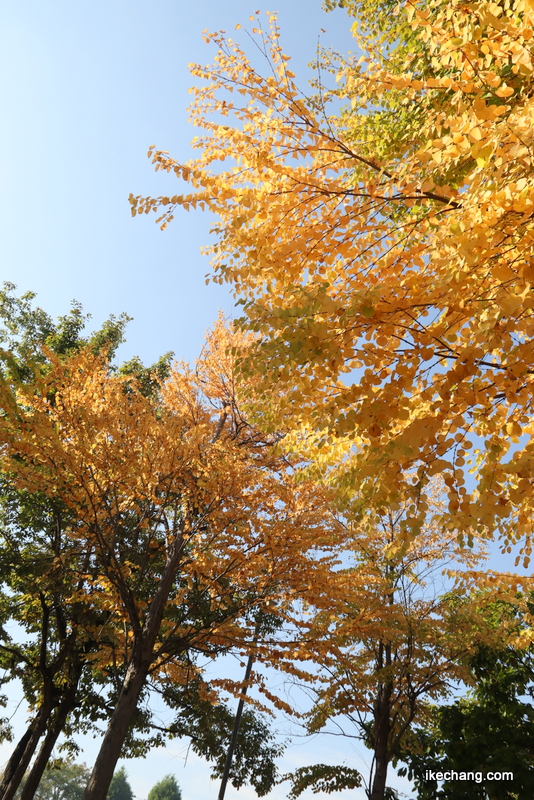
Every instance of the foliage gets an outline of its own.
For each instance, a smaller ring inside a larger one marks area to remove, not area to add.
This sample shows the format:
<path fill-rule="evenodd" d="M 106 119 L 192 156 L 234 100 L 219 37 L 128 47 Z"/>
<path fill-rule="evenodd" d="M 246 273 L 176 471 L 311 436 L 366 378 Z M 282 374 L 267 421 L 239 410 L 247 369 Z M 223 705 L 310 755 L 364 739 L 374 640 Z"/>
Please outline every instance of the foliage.
<path fill-rule="evenodd" d="M 149 367 L 145 367 L 142 363 L 139 357 L 135 357 L 120 365 L 118 371 L 120 375 L 132 376 L 138 389 L 143 394 L 147 396 L 158 392 L 164 381 L 169 377 L 174 353 L 170 351 L 160 357 L 157 362 Z"/>
<path fill-rule="evenodd" d="M 16 285 L 5 281 L 0 292 L 0 345 L 6 349 L 3 353 L 3 358 L 10 357 L 12 365 L 17 364 L 24 374 L 27 360 L 45 361 L 40 348 L 44 345 L 59 356 L 66 356 L 88 346 L 95 352 L 105 351 L 110 359 L 124 340 L 125 325 L 132 319 L 123 313 L 117 318 L 112 315 L 104 323 L 100 329 L 87 336 L 83 336 L 83 331 L 90 318 L 90 314 L 84 314 L 80 303 L 74 301 L 70 313 L 60 316 L 56 323 L 50 315 L 38 307 L 34 307 L 33 302 L 37 294 L 28 291 L 19 297 L 15 296 Z"/>
<path fill-rule="evenodd" d="M 74 590 L 77 600 L 90 603 L 101 616 L 98 653 L 92 667 L 116 680 L 113 712 L 84 797 L 99 797 L 107 790 L 112 771 L 130 730 L 149 678 L 155 684 L 186 682 L 197 673 L 198 654 L 214 656 L 233 647 L 250 648 L 252 612 L 271 603 L 273 613 L 282 613 L 301 582 L 307 584 L 328 567 L 328 559 L 316 560 L 317 551 L 330 548 L 340 528 L 330 512 L 325 491 L 292 476 L 288 459 L 275 451 L 279 437 L 264 435 L 247 421 L 240 408 L 230 351 L 234 339 L 220 321 L 194 370 L 186 365 L 177 366 L 158 392 L 146 392 L 133 376 L 111 372 L 105 358 L 87 348 L 61 359 L 45 348 L 46 369 L 35 368 L 31 382 L 7 373 L 0 387 L 2 468 L 17 491 L 38 492 L 65 505 L 70 514 L 62 534 L 68 544 L 88 556 L 82 586 Z"/>
<path fill-rule="evenodd" d="M 149 793 L 148 800 L 182 800 L 182 795 L 174 775 L 167 775 L 152 788 Z"/>
<path fill-rule="evenodd" d="M 129 782 L 127 778 L 127 774 L 124 766 L 114 773 L 107 796 L 107 800 L 133 800 L 133 793 Z"/>
<path fill-rule="evenodd" d="M 209 687 L 198 680 L 189 682 L 185 687 L 168 687 L 163 690 L 163 696 L 167 703 L 179 708 L 178 715 L 170 730 L 174 736 L 190 736 L 192 750 L 213 763 L 212 778 L 222 778 L 235 718 L 235 711 L 222 701 L 215 705 L 210 699 Z M 252 708 L 246 708 L 242 715 L 229 776 L 232 785 L 237 789 L 249 782 L 259 797 L 268 794 L 276 783 L 277 777 L 276 758 L 280 756 L 284 748 L 274 743 L 274 736 L 264 718 Z"/>
<path fill-rule="evenodd" d="M 534 777 L 534 709 L 532 703 L 534 692 L 534 654 L 531 647 L 526 650 L 507 648 L 498 650 L 482 647 L 477 650 L 469 664 L 475 686 L 469 694 L 450 705 L 430 706 L 425 724 L 416 730 L 411 745 L 400 757 L 408 766 L 398 771 L 415 781 L 419 800 L 441 798 L 448 800 L 527 800 L 531 797 Z M 425 770 L 438 771 L 479 772 L 482 778 L 481 782 L 445 780 L 439 789 L 436 780 L 425 780 Z M 489 781 L 485 778 L 488 772 L 513 772 L 513 780 Z"/>
<path fill-rule="evenodd" d="M 13 796 L 38 745 L 39 752 L 24 782 L 23 800 L 33 796 L 58 736 L 68 726 L 67 717 L 76 710 L 78 728 L 86 728 L 89 718 L 102 713 L 102 702 L 87 677 L 86 660 L 96 644 L 88 626 L 96 620 L 88 604 L 81 612 L 80 595 L 73 600 L 73 589 L 83 592 L 85 556 L 77 546 L 62 539 L 63 527 L 72 522 L 67 507 L 56 498 L 47 498 L 43 493 L 18 490 L 4 472 L 0 477 L 0 536 L 2 599 L 2 622 L 16 622 L 19 634 L 14 640 L 4 626 L 0 638 L 0 658 L 5 671 L 3 682 L 20 677 L 26 700 L 33 712 L 25 732 L 14 747 L 3 774 L 0 792 L 5 800 Z M 83 314 L 80 304 L 74 302 L 71 312 L 55 321 L 41 309 L 33 306 L 34 292 L 17 297 L 14 284 L 6 283 L 0 293 L 0 343 L 5 349 L 0 354 L 2 374 L 30 383 L 35 372 L 48 369 L 43 347 L 50 348 L 60 360 L 86 347 L 112 357 L 123 338 L 124 328 L 129 318 L 123 314 L 117 319 L 110 317 L 100 329 L 87 336 L 82 335 L 89 316 Z M 27 637 L 26 641 L 19 635 L 22 631 Z"/>
<path fill-rule="evenodd" d="M 187 685 L 196 677 L 195 652 L 214 654 L 226 650 L 228 640 L 245 644 L 250 635 L 247 608 L 266 601 L 279 605 L 280 580 L 296 580 L 299 570 L 288 549 L 285 579 L 280 538 L 277 559 L 270 567 L 261 551 L 261 531 L 288 530 L 294 524 L 310 531 L 309 542 L 315 552 L 318 544 L 311 531 L 336 529 L 323 493 L 289 479 L 290 461 L 273 453 L 279 437 L 259 435 L 247 422 L 240 409 L 237 386 L 228 354 L 229 335 L 220 322 L 195 368 L 170 371 L 170 353 L 148 370 L 136 359 L 117 369 L 109 366 L 109 348 L 100 353 L 89 340 L 76 340 L 73 330 L 69 347 L 57 352 L 45 344 L 63 341 L 48 316 L 32 306 L 32 296 L 15 299 L 12 286 L 6 296 L 6 341 L 15 367 L 5 369 L 3 387 L 4 435 L 10 427 L 20 444 L 29 433 L 29 449 L 2 472 L 2 577 L 7 590 L 2 607 L 3 622 L 16 620 L 28 633 L 28 643 L 14 642 L 3 629 L 2 662 L 9 678 L 22 677 L 28 703 L 34 710 L 32 748 L 13 752 L 13 764 L 21 776 L 11 776 L 10 789 L 13 793 L 38 743 L 41 748 L 29 776 L 36 786 L 59 733 L 86 731 L 110 717 L 120 697 L 134 653 L 127 643 L 132 634 L 122 615 L 145 614 L 150 591 L 156 590 L 152 576 L 165 565 L 159 553 L 164 537 L 154 530 L 153 547 L 141 548 L 137 520 L 153 516 L 158 526 L 163 503 L 184 503 L 166 491 L 153 509 L 154 495 L 136 489 L 123 508 L 121 496 L 111 535 L 111 560 L 106 531 L 95 530 L 90 508 L 97 498 L 96 516 L 102 526 L 109 525 L 109 487 L 123 485 L 125 473 L 137 482 L 158 463 L 148 451 L 147 468 L 119 473 L 119 485 L 112 470 L 124 464 L 123 432 L 139 427 L 139 441 L 145 449 L 150 437 L 140 423 L 152 414 L 153 429 L 161 438 L 155 448 L 164 477 L 161 442 L 173 443 L 161 428 L 166 419 L 176 422 L 185 409 L 189 443 L 180 432 L 174 440 L 190 447 L 190 473 L 182 460 L 176 465 L 172 480 L 177 481 L 182 469 L 193 483 L 212 467 L 194 452 L 193 431 L 199 433 L 202 450 L 224 458 L 235 442 L 233 464 L 243 464 L 242 475 L 264 476 L 256 489 L 261 522 L 252 523 L 251 536 L 258 535 L 259 587 L 246 572 L 240 587 L 232 583 L 213 539 L 203 554 L 200 542 L 201 565 L 186 577 L 176 577 L 159 658 L 150 678 L 152 688 L 169 687 L 168 675 Z M 232 780 L 240 785 L 251 780 L 260 792 L 274 782 L 277 748 L 271 745 L 268 727 L 251 711 L 247 711 L 233 768 Z M 230 710 L 219 706 L 221 742 L 206 723 L 217 692 L 212 687 L 202 698 L 189 696 L 186 712 L 196 717 L 195 746 L 209 744 L 206 755 L 217 763 L 223 758 L 225 731 L 234 719 Z M 156 729 L 143 687 L 120 750 L 122 757 L 145 754 L 151 746 L 161 744 L 168 732 Z M 207 484 L 205 497 L 217 498 L 212 490 L 228 473 L 228 466 L 213 470 L 214 484 Z M 247 522 L 234 517 L 237 507 L 224 508 L 232 535 Z M 173 696 L 165 694 L 169 706 L 178 710 L 185 701 L 176 684 Z M 272 621 L 261 630 L 266 640 L 279 623 L 279 616 L 261 613 Z M 167 378 L 174 382 L 175 404 L 169 415 L 170 384 L 161 392 Z M 209 538 L 215 533 L 202 516 L 198 532 Z M 187 649 L 193 630 L 204 631 L 192 651 Z M 31 440 L 35 424 L 42 424 L 43 441 Z M 103 460 L 94 462 L 99 429 Z M 304 581 L 313 564 L 301 559 Z M 116 414 L 123 415 L 113 432 L 108 423 Z M 210 641 L 204 638 L 211 625 L 218 634 Z M 193 549 L 185 548 L 185 564 L 191 564 Z M 62 449 L 57 436 L 67 419 Z M 192 516 L 201 513 L 190 494 Z M 234 466 L 228 475 L 236 482 L 239 471 Z M 129 605 L 117 619 L 121 599 Z M 268 486 L 283 488 L 270 498 Z M 79 315 L 75 315 L 77 336 L 82 329 Z M 99 489 L 106 466 L 112 471 Z M 114 443 L 117 461 L 108 461 Z M 241 615 L 241 633 L 232 620 Z M 86 535 L 87 527 L 98 535 L 96 540 Z M 136 424 L 131 416 L 134 406 L 138 410 Z M 135 596 L 138 605 L 132 610 L 130 597 Z M 136 512 L 136 501 L 148 503 Z M 279 465 L 286 476 L 275 476 Z"/>
<path fill-rule="evenodd" d="M 109 716 L 109 706 L 103 688 L 113 676 L 111 667 L 106 673 L 94 671 L 94 658 L 105 617 L 91 600 L 85 577 L 90 570 L 90 553 L 64 533 L 78 522 L 67 505 L 57 496 L 51 497 L 42 492 L 16 488 L 10 475 L 3 472 L 0 478 L 0 538 L 2 598 L 1 610 L 2 622 L 16 623 L 19 632 L 15 640 L 5 624 L 0 635 L 0 660 L 5 671 L 3 682 L 19 677 L 32 714 L 26 731 L 14 747 L 2 779 L 2 797 L 6 800 L 13 796 L 37 747 L 38 754 L 25 778 L 23 800 L 33 796 L 60 733 L 85 732 L 94 728 L 94 723 Z M 88 335 L 83 335 L 89 316 L 83 314 L 80 304 L 74 302 L 71 312 L 55 321 L 43 310 L 34 306 L 34 293 L 30 292 L 18 297 L 12 284 L 5 283 L 0 295 L 0 334 L 2 371 L 6 380 L 13 379 L 30 387 L 37 374 L 46 372 L 50 369 L 49 352 L 62 362 L 84 350 L 111 359 L 122 340 L 128 316 L 110 317 L 100 329 Z M 152 373 L 162 372 L 169 359 L 169 354 L 149 369 L 135 359 L 136 375 L 144 391 L 149 391 Z M 142 748 L 139 734 L 142 714 L 138 713 L 123 754 L 139 753 Z M 65 746 L 76 753 L 74 742 L 68 737 Z M 132 363 L 123 368 L 125 375 L 132 372 Z M 149 739 L 142 742 L 145 749 Z"/>
<path fill-rule="evenodd" d="M 415 52 L 421 57 L 421 45 L 401 10 L 402 6 L 397 0 L 331 0 L 324 0 L 323 5 L 326 11 L 332 11 L 335 7 L 343 8 L 354 21 L 352 25 L 352 33 L 362 51 L 366 52 L 372 50 L 374 56 L 383 59 L 383 64 L 389 69 L 395 68 L 402 69 L 405 60 L 408 56 L 414 59 Z"/>
<path fill-rule="evenodd" d="M 104 571 L 91 576 L 91 596 L 104 609 L 123 607 L 133 622 L 146 614 L 144 592 L 154 590 L 147 577 L 165 570 L 165 537 L 158 529 L 164 508 L 171 515 L 167 523 L 188 530 L 183 569 L 191 570 L 189 580 L 175 584 L 172 604 L 177 616 L 165 636 L 189 635 L 190 620 L 186 610 L 196 596 L 198 612 L 204 602 L 205 624 L 215 625 L 219 613 L 207 599 L 222 594 L 231 610 L 234 588 L 222 577 L 236 561 L 238 535 L 245 537 L 251 556 L 231 574 L 242 575 L 244 595 L 235 597 L 237 612 L 254 585 L 253 602 L 271 585 L 280 588 L 282 580 L 296 568 L 310 568 L 306 560 L 299 562 L 299 548 L 291 549 L 291 539 L 278 543 L 276 571 L 260 544 L 261 536 L 282 528 L 306 548 L 317 545 L 317 534 L 333 524 L 321 493 L 274 471 L 285 464 L 238 412 L 224 351 L 229 341 L 220 326 L 211 337 L 210 346 L 194 372 L 185 367 L 174 372 L 157 399 L 140 392 L 123 392 L 126 376 L 108 374 L 106 362 L 83 351 L 62 363 L 49 351 L 49 371 L 44 375 L 36 374 L 31 388 L 13 378 L 2 385 L 3 416 L 1 425 L 4 448 L 3 466 L 15 485 L 29 491 L 42 491 L 60 498 L 76 515 L 66 534 L 75 543 L 89 542 Z M 260 513 L 253 526 L 246 525 L 237 509 L 255 501 Z M 316 508 L 308 511 L 305 503 L 313 497 Z M 202 536 L 209 536 L 212 543 L 206 550 Z M 216 533 L 222 537 L 218 550 L 214 543 Z M 199 560 L 203 572 L 196 571 L 194 558 Z M 258 564 L 251 558 L 256 545 Z M 218 638 L 223 639 L 223 628 L 218 628 Z M 223 533 L 230 525 L 232 537 Z"/>
<path fill-rule="evenodd" d="M 133 214 L 159 209 L 163 228 L 178 208 L 206 208 L 215 214 L 214 280 L 230 282 L 244 304 L 243 324 L 260 334 L 242 366 L 263 380 L 265 402 L 257 413 L 267 425 L 283 419 L 299 429 L 297 442 L 306 437 L 318 465 L 346 455 L 347 477 L 360 493 L 360 509 L 386 508 L 409 499 L 416 508 L 407 525 L 415 536 L 423 520 L 417 500 L 432 475 L 443 473 L 448 489 L 447 513 L 443 523 L 450 530 L 492 531 L 508 550 L 517 541 L 526 565 L 529 561 L 533 495 L 530 477 L 534 443 L 532 437 L 532 262 L 534 185 L 531 159 L 533 106 L 531 44 L 534 33 L 534 10 L 530 0 L 455 2 L 433 1 L 399 8 L 417 44 L 391 70 L 374 45 L 338 70 L 338 86 L 309 99 L 300 94 L 281 48 L 274 18 L 265 34 L 257 20 L 253 32 L 271 67 L 268 78 L 258 73 L 237 43 L 222 33 L 205 36 L 217 49 L 213 65 L 191 67 L 196 80 L 190 119 L 201 131 L 193 143 L 199 157 L 183 165 L 151 147 L 149 154 L 157 168 L 171 172 L 191 185 L 191 193 L 157 198 L 130 197 Z M 406 110 L 401 133 L 391 133 L 395 115 L 380 112 L 397 106 Z M 330 101 L 342 98 L 353 106 L 351 114 L 335 115 Z M 472 464 L 477 490 L 469 490 L 464 471 Z"/>
<path fill-rule="evenodd" d="M 85 764 L 78 764 L 71 759 L 67 760 L 56 759 L 50 762 L 46 769 L 40 782 L 37 793 L 38 800 L 80 800 L 90 773 Z M 15 796 L 20 798 L 20 792 Z"/>
<path fill-rule="evenodd" d="M 322 764 L 318 764 L 308 767 L 298 768 L 294 773 L 283 776 L 282 780 L 290 780 L 292 785 L 291 789 L 288 795 L 289 800 L 295 800 L 306 790 L 311 788 L 314 793 L 327 793 L 360 787 L 362 780 L 361 776 L 356 770 L 342 766 L 330 766 Z"/>

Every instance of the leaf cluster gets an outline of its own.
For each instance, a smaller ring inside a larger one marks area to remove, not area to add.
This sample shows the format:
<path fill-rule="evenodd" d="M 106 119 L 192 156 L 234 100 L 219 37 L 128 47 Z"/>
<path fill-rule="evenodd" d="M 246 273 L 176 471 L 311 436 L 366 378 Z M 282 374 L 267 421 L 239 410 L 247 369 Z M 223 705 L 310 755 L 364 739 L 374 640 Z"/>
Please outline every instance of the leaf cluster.
<path fill-rule="evenodd" d="M 302 767 L 287 775 L 283 776 L 282 780 L 290 780 L 292 785 L 288 796 L 289 800 L 295 800 L 305 791 L 311 788 L 313 793 L 330 793 L 347 789 L 353 789 L 361 786 L 362 778 L 357 770 L 343 766 L 332 766 L 321 764 L 317 764 L 310 767 Z"/>
<path fill-rule="evenodd" d="M 190 682 L 184 687 L 170 687 L 164 691 L 163 696 L 169 704 L 180 709 L 177 717 L 170 729 L 173 736 L 186 736 L 190 737 L 192 750 L 212 763 L 212 778 L 221 778 L 224 771 L 228 747 L 233 729 L 235 713 L 227 704 L 220 702 L 213 704 L 213 689 Z M 276 760 L 284 750 L 283 746 L 275 743 L 273 734 L 264 717 L 250 708 L 246 708 L 242 715 L 229 778 L 236 790 L 248 783 L 253 787 L 258 796 L 262 797 L 269 793 L 277 781 Z"/>
<path fill-rule="evenodd" d="M 468 695 L 448 705 L 430 707 L 425 725 L 415 730 L 412 741 L 412 751 L 403 753 L 400 759 L 408 764 L 398 771 L 415 781 L 420 800 L 437 797 L 452 800 L 494 797 L 498 800 L 526 799 L 530 796 L 534 771 L 534 739 L 533 735 L 534 713 L 532 702 L 534 684 L 533 659 L 532 649 L 520 650 L 509 648 L 498 650 L 481 647 L 474 653 L 469 665 L 475 685 Z M 425 780 L 426 769 L 437 771 L 481 772 L 483 779 L 480 783 L 451 781 L 445 781 L 439 789 L 435 780 Z M 485 779 L 488 772 L 513 772 L 513 780 L 497 782 Z"/>

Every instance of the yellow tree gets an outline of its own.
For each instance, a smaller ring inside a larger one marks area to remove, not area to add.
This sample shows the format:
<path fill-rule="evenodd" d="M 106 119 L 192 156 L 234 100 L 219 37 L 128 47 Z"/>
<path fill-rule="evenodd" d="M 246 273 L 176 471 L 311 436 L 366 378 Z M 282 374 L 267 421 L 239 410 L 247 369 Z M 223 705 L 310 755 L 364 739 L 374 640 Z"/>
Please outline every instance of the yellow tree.
<path fill-rule="evenodd" d="M 68 541 L 60 534 L 70 514 L 62 503 L 42 495 L 15 490 L 6 475 L 0 475 L 0 551 L 1 617 L 0 654 L 5 683 L 10 679 L 20 679 L 31 713 L 4 766 L 0 782 L 0 799 L 7 800 L 14 797 L 23 777 L 22 800 L 32 798 L 54 747 L 71 714 L 80 714 L 85 725 L 102 705 L 101 692 L 88 688 L 88 654 L 94 649 L 103 620 L 87 602 L 80 606 L 75 594 L 82 595 L 89 555 L 76 542 Z M 83 334 L 87 319 L 76 301 L 70 312 L 55 321 L 41 309 L 33 307 L 34 294 L 29 292 L 17 298 L 14 285 L 6 283 L 0 293 L 0 343 L 0 371 L 17 375 L 20 380 L 31 380 L 32 370 L 47 366 L 39 344 L 45 343 L 60 359 L 86 346 L 112 356 L 122 339 L 127 317 L 111 318 L 89 336 Z"/>
<path fill-rule="evenodd" d="M 218 216 L 212 248 L 214 280 L 230 282 L 245 307 L 244 325 L 261 334 L 241 368 L 263 376 L 266 386 L 281 386 L 265 412 L 311 431 L 324 444 L 346 442 L 347 476 L 360 492 L 361 508 L 382 508 L 421 497 L 421 487 L 441 472 L 448 487 L 447 529 L 497 532 L 507 550 L 519 540 L 525 565 L 531 555 L 532 503 L 533 270 L 532 75 L 531 45 L 534 35 L 534 12 L 530 0 L 467 3 L 434 1 L 400 6 L 415 42 L 401 69 L 397 61 L 389 72 L 377 40 L 364 56 L 339 70 L 337 88 L 307 99 L 298 89 L 281 48 L 274 18 L 267 33 L 254 29 L 273 70 L 263 78 L 236 43 L 221 33 L 205 37 L 218 48 L 213 65 L 191 67 L 197 81 L 190 117 L 202 134 L 192 142 L 200 155 L 185 165 L 150 147 L 153 163 L 192 185 L 191 193 L 164 197 L 130 197 L 133 214 L 158 210 L 163 228 L 178 208 L 207 208 Z M 405 110 L 409 135 L 396 135 L 390 148 L 391 116 L 378 114 L 380 108 Z M 354 113 L 339 115 L 328 109 L 331 98 L 346 98 Z M 414 534 L 421 529 L 423 516 L 416 507 L 406 522 Z M 466 485 L 465 470 L 472 460 L 477 490 Z M 409 470 L 416 470 L 416 483 L 404 479 Z"/>
<path fill-rule="evenodd" d="M 312 693 L 316 699 L 308 718 L 308 731 L 318 732 L 332 722 L 349 736 L 360 738 L 372 752 L 372 762 L 366 786 L 369 800 L 385 800 L 388 768 L 410 736 L 413 724 L 424 717 L 426 702 L 447 696 L 452 685 L 469 678 L 466 659 L 477 643 L 505 642 L 508 632 L 505 625 L 495 628 L 485 610 L 486 599 L 470 595 L 473 568 L 486 556 L 482 546 L 473 551 L 459 543 L 454 533 L 443 533 L 440 522 L 444 504 L 442 483 L 434 480 L 422 500 L 427 509 L 427 516 L 419 537 L 409 542 L 404 524 L 408 509 L 401 506 L 384 513 L 371 512 L 362 518 L 352 513 L 350 501 L 343 511 L 346 526 L 344 566 L 332 577 L 327 591 L 315 601 L 309 619 L 301 622 L 301 635 L 307 643 L 306 657 L 312 657 L 321 668 Z M 312 780 L 317 770 L 298 770 L 293 777 L 294 786 L 302 785 L 306 774 Z"/>
<path fill-rule="evenodd" d="M 75 521 L 62 534 L 88 552 L 90 563 L 77 599 L 101 610 L 104 620 L 95 667 L 105 672 L 107 666 L 122 669 L 118 695 L 84 796 L 86 800 L 100 800 L 106 793 L 146 682 L 185 681 L 195 670 L 196 653 L 215 655 L 232 647 L 250 648 L 253 611 L 271 601 L 275 613 L 302 584 L 326 580 L 319 573 L 327 563 L 313 556 L 323 547 L 331 547 L 338 527 L 329 510 L 324 492 L 310 483 L 294 481 L 288 460 L 276 452 L 277 436 L 264 436 L 244 418 L 234 382 L 231 344 L 244 346 L 218 323 L 194 369 L 182 365 L 176 368 L 158 393 L 142 394 L 135 378 L 110 372 L 104 358 L 84 350 L 61 361 L 48 351 L 48 369 L 37 369 L 34 380 L 23 382 L 10 374 L 1 381 L 1 468 L 16 489 L 40 493 L 63 502 Z"/>

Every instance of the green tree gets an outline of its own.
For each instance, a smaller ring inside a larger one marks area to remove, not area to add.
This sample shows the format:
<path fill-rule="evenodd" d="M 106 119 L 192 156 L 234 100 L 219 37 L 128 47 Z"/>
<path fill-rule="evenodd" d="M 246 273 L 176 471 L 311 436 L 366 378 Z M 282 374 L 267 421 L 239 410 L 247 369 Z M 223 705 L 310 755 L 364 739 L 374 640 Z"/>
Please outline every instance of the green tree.
<path fill-rule="evenodd" d="M 80 800 L 90 773 L 85 764 L 79 764 L 68 758 L 68 760 L 58 760 L 49 764 L 45 770 L 38 787 L 37 794 L 38 800 Z"/>
<path fill-rule="evenodd" d="M 531 646 L 524 649 L 504 648 L 495 651 L 487 647 L 479 648 L 471 660 L 470 667 L 475 686 L 468 694 L 450 705 L 429 707 L 427 722 L 416 730 L 408 751 L 401 754 L 401 760 L 407 765 L 398 771 L 415 781 L 419 800 L 531 800 L 534 780 L 534 650 Z M 474 780 L 455 780 L 453 774 L 438 787 L 438 782 L 431 773 L 441 772 L 478 773 Z M 489 781 L 486 776 L 490 772 L 513 772 L 513 780 Z"/>
<path fill-rule="evenodd" d="M 83 574 L 88 574 L 90 553 L 65 538 L 65 530 L 76 526 L 77 520 L 65 503 L 45 497 L 42 493 L 22 491 L 16 487 L 10 474 L 3 472 L 0 477 L 0 664 L 4 671 L 2 683 L 19 678 L 32 713 L 26 730 L 14 747 L 0 780 L 0 798 L 10 800 L 24 777 L 21 800 L 33 798 L 60 733 L 87 730 L 98 720 L 107 718 L 109 698 L 101 688 L 117 679 L 117 670 L 109 669 L 99 674 L 87 663 L 87 656 L 98 649 L 106 617 L 92 609 L 91 594 L 85 592 Z M 51 368 L 46 351 L 63 360 L 87 347 L 95 353 L 104 352 L 111 360 L 124 337 L 124 329 L 130 318 L 126 315 L 112 316 L 96 331 L 86 334 L 85 329 L 90 318 L 79 303 L 73 302 L 70 312 L 55 320 L 35 304 L 35 294 L 30 292 L 17 296 L 15 284 L 5 283 L 0 290 L 0 380 L 16 376 L 22 384 L 34 383 L 37 375 Z M 168 353 L 151 367 L 146 367 L 136 358 L 118 368 L 110 361 L 109 370 L 133 377 L 145 395 L 153 393 L 167 374 L 172 354 Z M 137 754 L 140 747 L 139 730 L 146 734 L 146 716 L 139 712 L 129 737 L 124 755 Z M 19 632 L 15 640 L 9 633 L 8 622 L 15 623 Z M 154 741 L 145 735 L 141 743 L 144 748 Z M 8 727 L 1 734 L 8 739 Z M 31 769 L 27 772 L 31 760 L 36 753 Z"/>
<path fill-rule="evenodd" d="M 88 608 L 82 615 L 79 602 L 68 602 L 73 590 L 83 591 L 83 565 L 87 556 L 76 546 L 69 546 L 61 535 L 65 527 L 76 523 L 64 503 L 45 498 L 41 493 L 24 492 L 16 487 L 10 475 L 4 472 L 0 476 L 0 552 L 2 567 L 0 573 L 1 623 L 13 622 L 28 635 L 28 641 L 13 640 L 5 626 L 0 630 L 0 663 L 5 671 L 3 683 L 15 678 L 21 679 L 25 697 L 33 713 L 26 730 L 13 749 L 0 781 L 0 798 L 8 800 L 14 796 L 38 747 L 39 751 L 23 787 L 22 800 L 33 797 L 58 737 L 78 700 L 78 686 L 84 670 L 84 658 L 94 646 L 87 634 Z M 48 368 L 43 346 L 62 360 L 83 347 L 89 347 L 95 352 L 105 351 L 111 358 L 124 337 L 124 329 L 129 319 L 125 314 L 117 318 L 112 316 L 96 331 L 88 335 L 83 333 L 89 319 L 79 303 L 73 302 L 71 311 L 56 320 L 34 304 L 35 293 L 29 292 L 17 297 L 15 284 L 4 283 L 0 296 L 0 376 L 4 380 L 14 375 L 23 383 L 31 382 L 37 373 Z M 85 708 L 89 706 L 89 684 L 86 683 Z M 80 621 L 84 618 L 84 634 L 80 638 Z"/>
<path fill-rule="evenodd" d="M 107 796 L 107 800 L 133 800 L 133 793 L 129 782 L 127 776 L 124 766 L 114 773 L 112 780 L 110 784 Z"/>
<path fill-rule="evenodd" d="M 4 598 L 3 610 L 5 619 L 17 624 L 16 636 L 10 636 L 8 628 L 4 630 L 0 639 L 0 662 L 11 678 L 18 677 L 32 714 L 26 730 L 15 746 L 6 766 L 0 788 L 3 798 L 13 796 L 35 752 L 38 752 L 30 771 L 26 776 L 21 800 L 28 800 L 33 797 L 58 737 L 65 725 L 67 718 L 80 700 L 79 685 L 87 665 L 87 656 L 97 648 L 96 639 L 90 632 L 91 625 L 103 622 L 92 614 L 90 602 L 83 604 L 73 597 L 77 590 L 84 591 L 85 580 L 79 576 L 84 566 L 85 555 L 76 547 L 70 547 L 60 533 L 70 521 L 68 511 L 59 504 L 47 501 L 40 495 L 21 492 L 15 489 L 4 474 L 0 479 L 0 553 L 2 565 L 0 576 Z M 93 693 L 88 688 L 83 700 L 87 710 L 92 703 Z"/>
<path fill-rule="evenodd" d="M 94 352 L 106 351 L 111 359 L 124 339 L 125 327 L 132 318 L 123 313 L 118 317 L 111 315 L 99 329 L 86 336 L 84 332 L 91 314 L 84 314 L 82 305 L 74 300 L 70 312 L 61 316 L 55 321 L 49 314 L 39 307 L 34 305 L 36 294 L 30 291 L 18 296 L 15 285 L 5 281 L 0 292 L 0 344 L 4 366 L 16 367 L 20 373 L 31 376 L 30 363 L 38 362 L 44 365 L 47 359 L 42 351 L 43 345 L 59 356 L 64 357 L 90 345 Z"/>
<path fill-rule="evenodd" d="M 148 796 L 148 800 L 182 800 L 182 795 L 174 775 L 167 775 L 151 789 Z"/>

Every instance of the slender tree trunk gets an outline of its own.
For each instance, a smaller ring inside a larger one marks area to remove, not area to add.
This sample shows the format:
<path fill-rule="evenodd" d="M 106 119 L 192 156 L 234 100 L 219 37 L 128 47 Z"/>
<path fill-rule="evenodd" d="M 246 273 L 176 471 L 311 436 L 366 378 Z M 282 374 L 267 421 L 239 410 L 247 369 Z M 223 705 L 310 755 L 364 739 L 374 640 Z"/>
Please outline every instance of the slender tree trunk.
<path fill-rule="evenodd" d="M 383 681 L 379 680 L 379 687 L 374 707 L 373 745 L 374 755 L 374 772 L 370 789 L 369 800 L 384 800 L 388 768 L 391 757 L 391 745 L 390 741 L 391 729 L 392 700 L 394 688 L 394 682 L 390 674 Z M 377 656 L 376 668 L 379 673 L 385 668 L 390 669 L 392 665 L 392 648 L 391 643 L 380 641 Z M 395 585 L 390 571 L 386 566 L 386 578 L 388 578 L 389 590 L 384 599 L 387 604 L 393 606 L 395 599 Z M 394 541 L 395 535 L 394 523 L 390 514 L 390 527 L 391 541 Z"/>
<path fill-rule="evenodd" d="M 391 681 L 381 686 L 375 707 L 374 722 L 374 758 L 375 766 L 370 796 L 370 800 L 384 800 L 389 759 L 390 714 L 391 710 L 391 700 L 393 687 Z"/>
<path fill-rule="evenodd" d="M 218 800 L 224 800 L 227 784 L 229 777 L 232 764 L 233 756 L 238 737 L 242 714 L 244 706 L 244 697 L 246 693 L 254 659 L 253 655 L 250 655 L 248 659 L 243 686 L 241 692 L 242 697 L 240 698 L 237 709 L 232 733 L 229 745 L 218 797 Z"/>
<path fill-rule="evenodd" d="M 388 761 L 385 755 L 383 746 L 379 746 L 375 752 L 375 768 L 371 792 L 370 796 L 370 800 L 384 800 L 386 784 L 388 764 Z"/>
<path fill-rule="evenodd" d="M 64 727 L 68 715 L 75 707 L 77 699 L 77 691 L 81 668 L 78 668 L 75 678 L 66 691 L 63 698 L 58 707 L 56 715 L 48 729 L 36 759 L 28 775 L 21 793 L 20 800 L 33 800 L 36 792 L 57 740 Z"/>
<path fill-rule="evenodd" d="M 53 709 L 53 704 L 51 691 L 49 691 L 37 713 L 34 717 L 25 733 L 18 742 L 4 770 L 0 786 L 0 800 L 12 800 L 21 782 L 34 754 L 40 739 L 44 732 Z"/>

